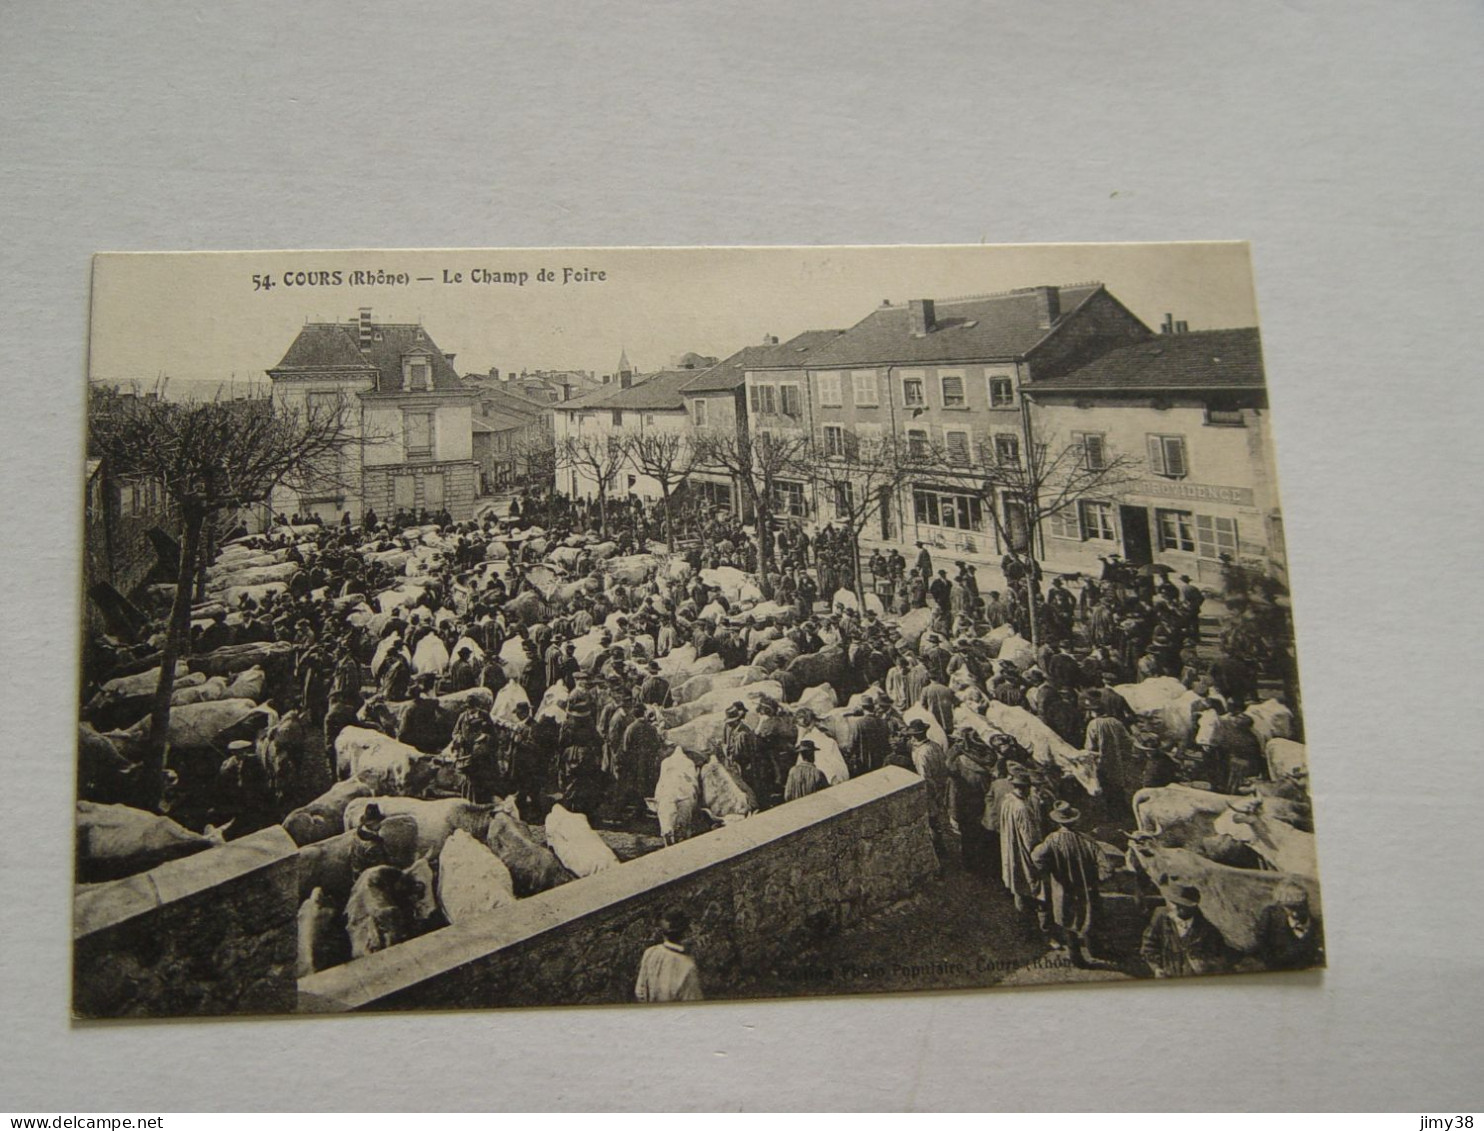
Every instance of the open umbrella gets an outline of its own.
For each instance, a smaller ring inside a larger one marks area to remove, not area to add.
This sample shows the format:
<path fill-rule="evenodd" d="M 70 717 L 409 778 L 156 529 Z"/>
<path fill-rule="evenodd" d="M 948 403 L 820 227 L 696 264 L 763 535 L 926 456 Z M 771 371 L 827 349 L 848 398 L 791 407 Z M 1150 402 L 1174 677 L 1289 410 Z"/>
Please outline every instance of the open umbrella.
<path fill-rule="evenodd" d="M 1144 576 L 1153 576 L 1157 574 L 1169 574 L 1175 572 L 1174 568 L 1168 565 L 1161 563 L 1152 563 L 1141 566 L 1138 572 Z"/>

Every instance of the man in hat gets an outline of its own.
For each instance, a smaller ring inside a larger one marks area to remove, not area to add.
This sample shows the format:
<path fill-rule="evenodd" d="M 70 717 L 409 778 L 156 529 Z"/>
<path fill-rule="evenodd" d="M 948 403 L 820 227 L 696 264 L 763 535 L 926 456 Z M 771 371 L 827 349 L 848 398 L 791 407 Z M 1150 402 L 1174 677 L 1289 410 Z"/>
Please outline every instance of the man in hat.
<path fill-rule="evenodd" d="M 1083 709 L 1089 715 L 1081 748 L 1098 755 L 1098 775 L 1110 806 L 1122 806 L 1142 785 L 1144 765 L 1124 724 L 1107 713 L 1104 699 L 1094 692 L 1084 692 L 1082 696 Z"/>
<path fill-rule="evenodd" d="M 581 685 L 568 698 L 566 719 L 561 725 L 557 740 L 557 788 L 567 809 L 590 816 L 598 810 L 606 791 L 606 776 L 603 770 L 603 743 L 595 722 L 592 695 Z"/>
<path fill-rule="evenodd" d="M 1273 904 L 1264 909 L 1257 926 L 1257 956 L 1267 970 L 1303 969 L 1323 964 L 1322 926 L 1311 913 L 1308 892 L 1294 880 L 1284 880 L 1275 890 Z"/>
<path fill-rule="evenodd" d="M 916 545 L 919 551 L 915 562 L 915 570 L 924 577 L 931 577 L 933 571 L 931 554 L 927 549 L 922 541 L 917 541 Z"/>
<path fill-rule="evenodd" d="M 460 715 L 454 726 L 451 744 L 461 792 L 465 800 L 478 804 L 485 804 L 509 792 L 508 763 L 503 765 L 494 723 L 488 711 L 471 704 Z"/>
<path fill-rule="evenodd" d="M 641 959 L 635 990 L 635 1000 L 644 1003 L 703 1000 L 697 964 L 688 951 L 689 919 L 683 910 L 673 907 L 662 915 L 660 923 L 662 940 L 646 949 Z"/>
<path fill-rule="evenodd" d="M 789 776 L 795 757 L 795 748 L 798 738 L 797 726 L 782 711 L 779 703 L 770 696 L 762 695 L 757 701 L 756 710 L 760 718 L 755 732 L 759 757 L 768 759 L 773 767 L 774 790 L 768 799 L 758 798 L 760 805 L 767 807 L 778 804 L 782 795 L 782 785 Z"/>
<path fill-rule="evenodd" d="M 949 750 L 949 768 L 953 776 L 951 793 L 953 809 L 960 836 L 961 858 L 965 871 L 978 875 L 990 875 L 990 835 L 983 825 L 986 798 L 994 777 L 996 756 L 968 723 L 958 727 Z"/>
<path fill-rule="evenodd" d="M 669 680 L 664 677 L 657 662 L 651 659 L 646 665 L 646 675 L 639 687 L 639 700 L 642 704 L 662 707 L 671 706 L 671 688 Z"/>
<path fill-rule="evenodd" d="M 352 881 L 368 868 L 391 863 L 390 854 L 381 836 L 383 817 L 379 804 L 373 802 L 366 806 L 351 842 L 348 855 Z"/>
<path fill-rule="evenodd" d="M 1046 883 L 1045 894 L 1049 908 L 1053 949 L 1068 948 L 1074 965 L 1087 966 L 1090 939 L 1097 926 L 1100 915 L 1099 901 L 1101 852 L 1095 840 L 1074 828 L 1081 817 L 1078 810 L 1061 800 L 1052 809 L 1048 817 L 1057 826 L 1031 853 L 1031 862 Z"/>
<path fill-rule="evenodd" d="M 885 765 L 891 751 L 891 733 L 881 708 L 881 700 L 874 696 L 867 696 L 859 706 L 848 713 L 853 725 L 849 743 L 843 752 L 853 777 L 876 770 Z"/>
<path fill-rule="evenodd" d="M 263 760 L 256 750 L 253 741 L 235 740 L 229 743 L 227 757 L 220 763 L 217 780 L 222 803 L 218 824 L 230 819 L 238 833 L 252 832 L 265 827 L 274 820 L 271 784 Z"/>
<path fill-rule="evenodd" d="M 1006 890 L 1012 894 L 1017 911 L 1037 910 L 1045 927 L 1044 885 L 1031 857 L 1034 850 L 1041 842 L 1043 830 L 1039 797 L 1033 791 L 1034 781 L 1028 769 L 1022 766 L 1013 767 L 1009 775 L 1010 791 L 1001 799 L 998 817 L 1001 859 L 1001 877 Z"/>
<path fill-rule="evenodd" d="M 850 771 L 836 739 L 822 727 L 814 711 L 806 707 L 801 707 L 794 711 L 799 738 L 811 740 L 815 748 L 814 763 L 827 779 L 830 785 L 838 784 L 850 778 Z"/>
<path fill-rule="evenodd" d="M 1219 972 L 1228 965 L 1229 952 L 1221 933 L 1200 913 L 1201 892 L 1193 886 L 1179 886 L 1165 890 L 1165 903 L 1155 909 L 1142 939 L 1140 956 L 1157 978 L 1204 974 Z"/>
<path fill-rule="evenodd" d="M 457 657 L 448 669 L 447 680 L 450 692 L 460 692 L 474 687 L 477 681 L 475 668 L 472 659 L 472 648 L 466 644 L 458 648 Z"/>
<path fill-rule="evenodd" d="M 941 862 L 945 853 L 944 840 L 949 822 L 948 818 L 950 775 L 946 753 L 940 745 L 929 737 L 929 727 L 925 720 L 914 718 L 907 722 L 906 729 L 913 769 L 926 782 L 928 791 L 928 818 L 934 846 Z"/>
<path fill-rule="evenodd" d="M 403 714 L 395 736 L 397 740 L 424 753 L 437 753 L 445 744 L 447 734 L 440 719 L 439 704 L 432 694 L 434 678 L 429 672 L 417 677 L 412 688 L 413 700 Z"/>
<path fill-rule="evenodd" d="M 789 771 L 785 785 L 783 798 L 785 802 L 792 801 L 828 787 L 829 781 L 815 765 L 816 743 L 809 739 L 802 739 L 797 745 L 795 751 L 797 760 Z"/>
<path fill-rule="evenodd" d="M 736 701 L 726 709 L 722 733 L 722 748 L 724 756 L 735 764 L 760 805 L 765 804 L 765 799 L 775 793 L 777 788 L 772 761 L 760 755 L 756 734 L 745 720 L 747 710 L 744 702 Z"/>

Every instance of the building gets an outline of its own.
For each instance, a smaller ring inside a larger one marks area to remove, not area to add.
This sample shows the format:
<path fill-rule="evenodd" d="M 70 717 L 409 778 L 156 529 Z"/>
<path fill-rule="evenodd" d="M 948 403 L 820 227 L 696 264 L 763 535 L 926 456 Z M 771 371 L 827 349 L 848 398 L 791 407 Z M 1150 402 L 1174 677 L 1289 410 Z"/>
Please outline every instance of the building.
<path fill-rule="evenodd" d="M 545 486 L 551 486 L 553 470 L 554 429 L 552 404 L 546 400 L 534 400 L 515 392 L 506 384 L 481 377 L 465 377 L 466 383 L 478 391 L 478 402 L 473 423 L 472 454 L 479 467 L 478 492 L 482 497 L 518 484 L 538 482 Z"/>
<path fill-rule="evenodd" d="M 1175 333 L 1179 325 L 1166 318 L 1166 332 L 1150 340 L 1115 349 L 1064 374 L 1038 381 L 1029 392 L 1033 419 L 1052 448 L 1080 445 L 1090 467 L 1106 467 L 1123 458 L 1128 472 L 1116 475 L 1106 498 L 1086 498 L 1042 524 L 1041 549 L 1047 563 L 1058 570 L 1098 571 L 1101 557 L 1115 552 L 1134 564 L 1163 563 L 1201 583 L 1219 583 L 1223 556 L 1285 579 L 1283 530 L 1267 418 L 1267 398 L 1258 329 L 1252 328 Z"/>
<path fill-rule="evenodd" d="M 314 513 L 329 524 L 348 512 L 356 522 L 368 506 L 384 517 L 400 510 L 448 510 L 457 521 L 472 518 L 478 469 L 473 457 L 473 415 L 479 394 L 463 384 L 453 367 L 453 355 L 443 353 L 421 325 L 373 322 L 369 308 L 361 308 L 358 317 L 343 323 L 309 323 L 303 327 L 278 365 L 269 370 L 275 408 L 309 413 L 348 402 L 359 442 L 342 453 L 338 467 L 327 469 L 319 482 L 276 492 L 272 503 L 277 513 Z"/>
<path fill-rule="evenodd" d="M 840 330 L 806 331 L 781 344 L 776 336 L 767 336 L 761 345 L 749 346 L 704 370 L 683 388 L 686 409 L 696 430 L 779 431 L 802 426 L 802 393 L 790 394 L 788 405 L 795 415 L 780 414 L 777 389 L 769 389 L 765 398 L 761 391 L 767 384 L 748 386 L 748 373 L 779 364 L 801 365 L 806 355 L 841 334 Z M 693 470 L 689 483 L 710 506 L 724 508 L 740 515 L 745 522 L 754 520 L 750 501 L 732 473 L 724 469 L 700 466 Z M 807 496 L 802 481 L 786 480 L 776 485 L 774 503 L 780 515 L 802 515 L 802 502 Z"/>
<path fill-rule="evenodd" d="M 619 387 L 603 387 L 583 397 L 553 405 L 558 489 L 575 498 L 591 498 L 598 494 L 597 468 L 610 466 L 601 454 L 603 445 L 613 451 L 623 435 L 662 431 L 683 434 L 691 424 L 682 390 L 698 373 L 688 369 L 662 371 L 631 383 L 627 371 L 621 369 Z M 651 499 L 662 496 L 659 483 L 615 456 L 608 494 L 615 497 L 632 494 Z M 573 452 L 588 452 L 588 459 L 572 459 Z"/>
<path fill-rule="evenodd" d="M 147 608 L 149 604 L 140 600 L 142 591 L 150 584 L 175 578 L 179 551 L 175 541 L 182 530 L 179 515 L 159 480 L 118 477 L 105 459 L 93 457 L 86 460 L 84 523 L 84 589 L 88 599 L 84 607 L 84 625 L 91 633 L 111 633 L 128 639 L 143 626 L 143 618 L 131 605 L 136 602 Z"/>
<path fill-rule="evenodd" d="M 1119 347 L 1148 340 L 1153 332 L 1099 283 L 1070 286 L 1041 286 L 988 295 L 883 304 L 851 328 L 796 358 L 780 357 L 747 370 L 749 413 L 759 427 L 803 428 L 813 436 L 817 458 L 844 460 L 858 444 L 888 439 L 925 464 L 923 472 L 898 491 L 888 493 L 865 536 L 908 546 L 916 541 L 965 555 L 996 556 L 1004 550 L 993 516 L 986 513 L 985 467 L 1019 461 L 1029 426 L 1022 390 Z M 802 482 L 787 490 L 780 513 L 831 520 L 829 500 L 821 500 Z M 1024 544 L 1027 523 L 1013 502 L 994 500 L 1013 540 Z"/>

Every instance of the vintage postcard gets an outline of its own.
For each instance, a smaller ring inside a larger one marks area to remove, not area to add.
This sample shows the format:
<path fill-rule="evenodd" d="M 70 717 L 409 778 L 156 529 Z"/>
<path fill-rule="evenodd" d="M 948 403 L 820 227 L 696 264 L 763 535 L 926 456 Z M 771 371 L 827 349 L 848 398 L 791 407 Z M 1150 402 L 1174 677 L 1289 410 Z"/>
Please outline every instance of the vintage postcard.
<path fill-rule="evenodd" d="M 100 254 L 94 265 L 87 432 L 74 908 L 74 1014 L 97 1018 L 662 1002 L 1163 978 L 1322 967 L 1325 955 L 1305 739 L 1264 364 L 1247 245 L 1205 244 Z"/>

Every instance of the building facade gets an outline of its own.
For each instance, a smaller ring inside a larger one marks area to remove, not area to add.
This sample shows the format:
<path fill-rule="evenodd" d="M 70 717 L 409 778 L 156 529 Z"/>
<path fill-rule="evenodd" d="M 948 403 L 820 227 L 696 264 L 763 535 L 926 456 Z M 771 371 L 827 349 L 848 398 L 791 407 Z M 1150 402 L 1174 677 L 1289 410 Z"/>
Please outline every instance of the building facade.
<path fill-rule="evenodd" d="M 606 447 L 616 451 L 625 436 L 662 432 L 685 434 L 691 421 L 681 389 L 698 375 L 695 370 L 664 370 L 629 383 L 601 388 L 585 396 L 553 405 L 558 489 L 574 498 L 592 498 L 598 495 L 597 471 L 607 463 L 614 469 L 608 488 L 608 497 L 625 497 L 631 494 L 647 499 L 661 498 L 661 484 L 625 459 L 603 460 L 600 450 Z M 621 371 L 622 383 L 630 379 Z"/>
<path fill-rule="evenodd" d="M 334 410 L 340 404 L 347 405 L 356 439 L 315 481 L 282 488 L 273 496 L 274 511 L 317 515 L 327 523 L 339 521 L 347 512 L 357 522 L 369 507 L 382 517 L 401 511 L 448 511 L 457 521 L 472 518 L 479 470 L 473 456 L 473 422 L 478 393 L 466 387 L 453 368 L 453 355 L 442 353 L 422 325 L 373 322 L 369 308 L 347 323 L 306 323 L 278 365 L 269 370 L 275 408 L 303 413 Z"/>

